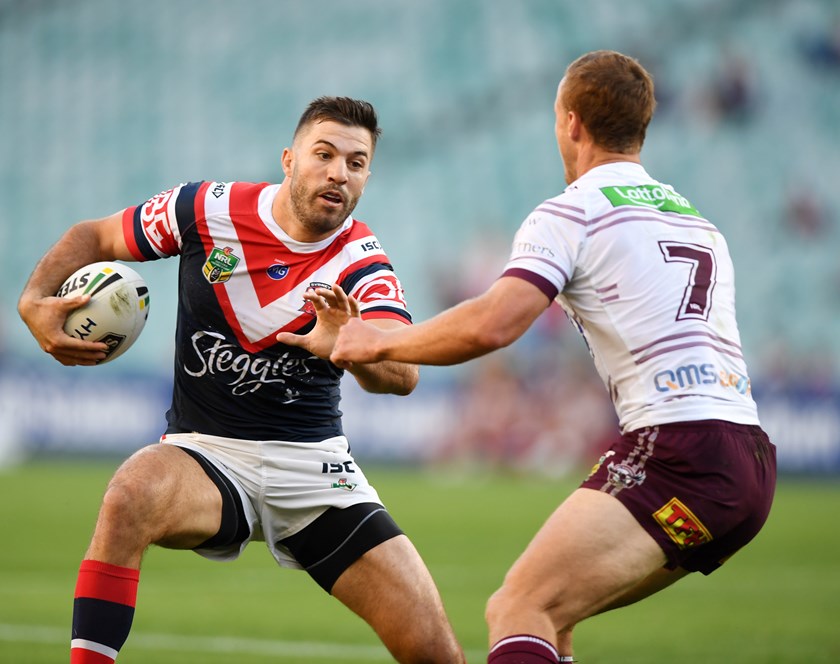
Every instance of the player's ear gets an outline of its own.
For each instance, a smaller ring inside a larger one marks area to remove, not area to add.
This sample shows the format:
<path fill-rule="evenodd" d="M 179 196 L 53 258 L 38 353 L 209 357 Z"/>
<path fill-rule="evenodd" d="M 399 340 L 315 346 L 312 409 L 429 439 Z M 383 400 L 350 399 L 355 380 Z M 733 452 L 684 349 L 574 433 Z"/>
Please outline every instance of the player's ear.
<path fill-rule="evenodd" d="M 574 141 L 578 141 L 581 138 L 582 124 L 577 113 L 573 111 L 568 111 L 568 122 L 567 124 L 569 137 Z"/>
<path fill-rule="evenodd" d="M 292 167 L 294 159 L 294 155 L 293 150 L 287 147 L 288 148 L 284 148 L 281 158 L 281 163 L 284 174 L 288 177 L 290 177 L 292 173 Z"/>

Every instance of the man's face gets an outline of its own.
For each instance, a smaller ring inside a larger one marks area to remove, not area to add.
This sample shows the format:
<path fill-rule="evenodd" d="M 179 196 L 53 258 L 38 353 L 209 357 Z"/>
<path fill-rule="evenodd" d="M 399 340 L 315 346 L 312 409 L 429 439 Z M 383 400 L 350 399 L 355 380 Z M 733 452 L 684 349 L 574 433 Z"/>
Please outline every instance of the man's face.
<path fill-rule="evenodd" d="M 574 142 L 570 139 L 570 120 L 568 111 L 563 104 L 562 97 L 564 78 L 559 84 L 554 107 L 555 113 L 555 134 L 560 154 L 564 163 L 565 177 L 567 184 L 571 184 L 577 177 L 575 172 L 576 164 L 576 150 Z"/>
<path fill-rule="evenodd" d="M 284 172 L 289 179 L 292 207 L 297 220 L 311 236 L 326 236 L 339 227 L 355 208 L 370 174 L 370 162 L 373 155 L 373 142 L 370 132 L 362 127 L 352 127 L 329 121 L 325 121 L 304 127 L 295 140 L 292 148 L 284 152 L 283 162 Z"/>

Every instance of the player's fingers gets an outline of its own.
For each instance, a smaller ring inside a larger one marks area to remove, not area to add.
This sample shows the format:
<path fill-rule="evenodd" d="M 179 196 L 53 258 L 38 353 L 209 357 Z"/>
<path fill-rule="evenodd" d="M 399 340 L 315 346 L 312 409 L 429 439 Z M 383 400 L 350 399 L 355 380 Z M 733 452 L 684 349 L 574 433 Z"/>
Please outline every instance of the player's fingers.
<path fill-rule="evenodd" d="M 360 317 L 360 306 L 358 302 L 355 297 L 349 296 L 349 300 L 350 312 L 351 316 L 358 318 Z"/>
<path fill-rule="evenodd" d="M 291 346 L 304 347 L 306 343 L 306 336 L 287 332 L 280 332 L 275 337 L 278 342 Z"/>
<path fill-rule="evenodd" d="M 90 301 L 90 295 L 80 295 L 80 296 L 61 298 L 56 298 L 60 303 L 62 309 L 68 312 L 82 307 Z"/>
<path fill-rule="evenodd" d="M 327 305 L 332 308 L 342 308 L 342 304 L 336 294 L 332 290 L 318 287 L 315 291 L 319 296 L 323 298 Z"/>
<path fill-rule="evenodd" d="M 325 298 L 314 289 L 311 289 L 306 291 L 303 295 L 304 299 L 312 303 L 317 312 L 329 308 L 329 305 Z"/>
<path fill-rule="evenodd" d="M 339 284 L 335 284 L 330 292 L 333 296 L 338 307 L 348 310 L 348 297 L 344 290 L 343 290 Z"/>

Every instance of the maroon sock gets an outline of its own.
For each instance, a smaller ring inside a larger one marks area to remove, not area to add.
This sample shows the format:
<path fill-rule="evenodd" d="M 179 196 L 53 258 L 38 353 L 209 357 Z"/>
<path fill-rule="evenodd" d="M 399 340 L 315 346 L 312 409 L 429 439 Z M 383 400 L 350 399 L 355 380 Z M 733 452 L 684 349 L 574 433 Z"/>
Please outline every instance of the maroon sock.
<path fill-rule="evenodd" d="M 556 649 L 552 644 L 538 637 L 523 634 L 506 637 L 498 641 L 491 649 L 487 659 L 488 664 L 557 664 L 559 659 Z"/>

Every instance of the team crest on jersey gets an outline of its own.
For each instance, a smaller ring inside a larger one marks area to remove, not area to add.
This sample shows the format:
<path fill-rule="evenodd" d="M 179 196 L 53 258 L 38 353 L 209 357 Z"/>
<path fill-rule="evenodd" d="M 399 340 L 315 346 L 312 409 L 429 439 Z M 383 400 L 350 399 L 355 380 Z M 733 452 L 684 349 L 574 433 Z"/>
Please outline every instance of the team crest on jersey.
<path fill-rule="evenodd" d="M 304 301 L 304 305 L 299 310 L 312 316 L 316 316 L 316 311 L 314 305 L 308 301 Z M 316 288 L 321 288 L 331 290 L 331 286 L 327 283 L 314 281 L 316 282 L 310 282 L 306 290 L 312 290 Z"/>
<path fill-rule="evenodd" d="M 642 484 L 646 477 L 645 471 L 636 468 L 627 464 L 619 463 L 617 464 L 612 462 L 607 465 L 609 483 L 618 488 L 630 488 Z"/>
<path fill-rule="evenodd" d="M 266 272 L 269 278 L 279 281 L 287 276 L 289 272 L 289 266 L 281 261 L 278 261 L 267 268 Z"/>
<path fill-rule="evenodd" d="M 240 259 L 233 254 L 231 247 L 226 247 L 222 249 L 215 247 L 203 267 L 203 273 L 208 282 L 212 284 L 220 283 L 228 281 Z"/>

